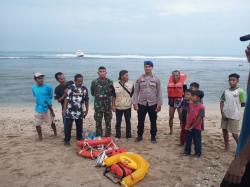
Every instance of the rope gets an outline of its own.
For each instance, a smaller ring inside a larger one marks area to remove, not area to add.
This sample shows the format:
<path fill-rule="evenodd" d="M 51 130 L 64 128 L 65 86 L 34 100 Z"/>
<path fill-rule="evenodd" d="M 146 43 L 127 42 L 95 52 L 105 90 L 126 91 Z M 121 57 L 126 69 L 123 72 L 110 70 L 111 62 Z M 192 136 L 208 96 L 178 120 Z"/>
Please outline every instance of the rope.
<path fill-rule="evenodd" d="M 113 138 L 110 143 L 105 146 L 106 145 L 102 144 L 98 145 L 102 147 L 101 148 L 99 147 L 100 148 L 95 148 L 91 146 L 90 146 L 88 142 L 84 142 L 82 150 L 88 150 L 86 151 L 90 150 L 90 154 L 92 159 L 94 159 L 94 157 L 93 152 L 96 151 L 101 151 L 100 154 L 108 150 L 108 148 L 112 147 L 112 151 L 113 150 L 120 148 L 114 143 Z"/>

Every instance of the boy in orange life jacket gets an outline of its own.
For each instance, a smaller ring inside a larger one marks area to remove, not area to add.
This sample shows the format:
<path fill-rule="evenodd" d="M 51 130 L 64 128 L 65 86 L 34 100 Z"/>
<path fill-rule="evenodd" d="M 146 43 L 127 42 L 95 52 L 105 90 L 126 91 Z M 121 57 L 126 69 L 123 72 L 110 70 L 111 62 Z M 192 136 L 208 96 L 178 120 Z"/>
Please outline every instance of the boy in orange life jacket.
<path fill-rule="evenodd" d="M 173 134 L 173 122 L 174 116 L 176 109 L 177 109 L 180 121 L 181 121 L 182 104 L 184 93 L 187 88 L 186 84 L 185 83 L 186 79 L 186 75 L 185 74 L 181 74 L 180 71 L 176 70 L 172 72 L 172 74 L 169 79 L 168 84 L 168 95 L 169 103 L 168 101 L 169 107 L 169 121 L 170 133 L 168 134 Z"/>
<path fill-rule="evenodd" d="M 186 142 L 184 150 L 184 155 L 190 155 L 191 153 L 191 149 L 192 141 L 194 142 L 195 154 L 196 157 L 200 157 L 201 155 L 201 131 L 203 118 L 205 117 L 205 108 L 203 104 L 202 105 L 201 100 L 204 96 L 204 95 L 203 91 L 199 90 L 192 92 L 192 96 L 191 99 L 192 103 L 189 103 L 189 106 L 187 116 L 186 133 Z"/>
<path fill-rule="evenodd" d="M 189 104 L 190 103 L 192 90 L 188 89 L 185 92 L 185 96 L 183 102 L 183 107 L 181 119 L 181 124 L 180 139 L 180 145 L 182 145 L 182 147 L 185 143 L 185 131 L 187 130 L 185 130 L 187 119 L 187 115 Z"/>

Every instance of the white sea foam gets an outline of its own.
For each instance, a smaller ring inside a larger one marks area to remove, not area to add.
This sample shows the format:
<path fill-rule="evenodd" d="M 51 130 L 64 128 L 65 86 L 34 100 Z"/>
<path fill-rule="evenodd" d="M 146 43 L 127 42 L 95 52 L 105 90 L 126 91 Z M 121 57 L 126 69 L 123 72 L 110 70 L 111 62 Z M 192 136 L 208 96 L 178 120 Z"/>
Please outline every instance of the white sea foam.
<path fill-rule="evenodd" d="M 82 58 L 89 58 L 108 59 L 167 59 L 172 60 L 170 59 L 177 60 L 182 60 L 201 61 L 245 61 L 245 57 L 240 57 L 220 56 L 181 56 L 161 55 L 155 55 L 157 56 L 151 55 L 129 55 L 131 54 L 123 55 L 118 55 L 98 54 L 84 54 L 86 55 Z M 32 55 L 14 56 L 16 55 L 8 56 L 7 55 L 1 56 L 0 54 L 0 59 L 50 59 L 58 59 L 77 58 L 77 56 L 73 53 L 56 53 L 54 54 L 40 54 Z"/>

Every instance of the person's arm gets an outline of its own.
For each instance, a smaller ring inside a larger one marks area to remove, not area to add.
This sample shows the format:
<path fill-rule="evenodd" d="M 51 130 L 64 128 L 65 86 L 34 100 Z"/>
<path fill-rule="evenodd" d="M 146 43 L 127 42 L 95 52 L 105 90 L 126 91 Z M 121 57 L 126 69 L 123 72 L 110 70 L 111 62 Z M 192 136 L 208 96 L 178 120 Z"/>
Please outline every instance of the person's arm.
<path fill-rule="evenodd" d="M 60 97 L 58 100 L 57 98 L 58 102 L 60 102 L 64 101 L 67 96 L 67 93 L 63 92 L 65 93 L 61 96 L 63 97 Z"/>
<path fill-rule="evenodd" d="M 246 94 L 244 90 L 240 88 L 239 94 L 240 104 L 241 102 L 241 107 L 245 107 L 246 101 Z"/>
<path fill-rule="evenodd" d="M 113 96 L 112 99 L 112 111 L 115 112 L 116 110 L 115 101 L 116 103 L 116 96 Z"/>
<path fill-rule="evenodd" d="M 139 83 L 140 85 L 140 81 L 138 79 L 135 84 L 134 93 L 133 98 L 133 102 L 134 110 L 136 110 L 137 112 L 138 108 L 138 99 L 140 88 Z"/>
<path fill-rule="evenodd" d="M 64 116 L 66 112 L 67 107 L 69 98 L 69 93 L 70 95 L 71 91 L 70 89 L 67 89 L 67 94 L 66 99 L 65 99 L 63 104 L 62 115 Z"/>
<path fill-rule="evenodd" d="M 160 79 L 158 79 L 157 84 L 157 105 L 156 112 L 160 112 L 161 111 L 162 101 L 162 96 L 161 83 Z"/>
<path fill-rule="evenodd" d="M 68 99 L 66 98 L 63 104 L 63 106 L 62 115 L 65 116 L 66 111 L 68 103 Z"/>
<path fill-rule="evenodd" d="M 116 98 L 116 94 L 114 86 L 112 80 L 110 83 L 110 94 L 112 97 L 112 111 L 115 112 L 116 110 L 115 104 Z"/>
<path fill-rule="evenodd" d="M 66 99 L 68 90 L 70 88 L 66 88 L 63 95 L 60 99 L 62 101 L 64 101 Z"/>
<path fill-rule="evenodd" d="M 86 95 L 84 97 L 84 101 L 85 109 L 84 114 L 84 118 L 88 115 L 89 105 L 89 100 L 88 91 L 86 87 Z"/>
<path fill-rule="evenodd" d="M 133 85 L 131 93 L 131 98 L 134 94 L 134 85 Z"/>
<path fill-rule="evenodd" d="M 185 97 L 185 93 L 188 88 L 186 83 L 185 85 L 184 83 L 183 88 L 183 99 Z"/>
<path fill-rule="evenodd" d="M 49 86 L 49 98 L 47 102 L 48 102 L 48 107 L 51 113 L 52 117 L 55 117 L 55 114 L 52 107 L 53 91 L 53 90 L 51 86 Z"/>
<path fill-rule="evenodd" d="M 52 117 L 55 117 L 55 115 L 52 105 L 49 105 L 48 107 Z"/>
<path fill-rule="evenodd" d="M 91 89 L 90 87 L 91 95 L 94 96 L 95 96 L 95 81 L 92 81 L 91 84 Z"/>
<path fill-rule="evenodd" d="M 250 159 L 250 138 L 249 138 L 245 146 L 240 153 L 231 163 L 224 178 L 224 180 L 225 180 L 230 183 L 236 183 L 234 184 L 240 183 L 243 176 L 245 172 L 247 163 Z"/>
<path fill-rule="evenodd" d="M 89 106 L 89 102 L 87 101 L 85 103 L 85 107 L 84 116 L 85 118 L 88 114 Z"/>
<path fill-rule="evenodd" d="M 223 111 L 225 99 L 225 91 L 224 91 L 220 99 L 220 109 L 222 118 L 225 119 L 226 118 Z"/>

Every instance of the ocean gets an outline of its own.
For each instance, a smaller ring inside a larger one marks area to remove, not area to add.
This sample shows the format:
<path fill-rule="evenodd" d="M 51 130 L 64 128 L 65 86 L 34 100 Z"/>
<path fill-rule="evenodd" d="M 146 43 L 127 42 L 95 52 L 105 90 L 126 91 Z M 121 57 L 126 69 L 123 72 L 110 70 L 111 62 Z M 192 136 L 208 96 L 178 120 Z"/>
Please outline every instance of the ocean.
<path fill-rule="evenodd" d="M 139 55 L 117 54 L 87 54 L 82 58 L 77 58 L 74 53 L 44 52 L 0 52 L 0 106 L 18 105 L 31 105 L 34 101 L 30 87 L 34 84 L 33 76 L 35 72 L 41 72 L 46 75 L 45 82 L 50 84 L 55 88 L 57 83 L 53 75 L 59 71 L 63 72 L 68 80 L 73 80 L 75 73 L 81 73 L 84 77 L 84 83 L 87 88 L 90 88 L 90 84 L 93 79 L 97 78 L 97 70 L 99 66 L 105 66 L 108 72 L 108 76 L 111 80 L 116 81 L 118 77 L 119 71 L 124 69 L 128 70 L 130 79 L 134 81 L 143 73 L 143 60 L 152 60 L 154 63 L 154 74 L 158 76 L 162 81 L 162 88 L 164 104 L 167 105 L 167 80 L 172 71 L 177 69 L 186 73 L 188 77 L 187 84 L 194 81 L 200 83 L 201 87 L 200 89 L 204 91 L 205 95 L 204 101 L 208 103 L 218 103 L 223 90 L 228 87 L 228 75 L 231 73 L 237 73 L 241 76 L 240 81 L 240 86 L 245 89 L 248 75 L 249 67 L 245 57 L 215 56 L 179 56 L 157 55 Z M 93 102 L 93 98 L 90 96 L 91 102 Z"/>

